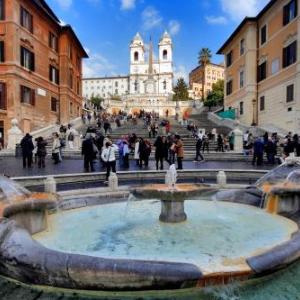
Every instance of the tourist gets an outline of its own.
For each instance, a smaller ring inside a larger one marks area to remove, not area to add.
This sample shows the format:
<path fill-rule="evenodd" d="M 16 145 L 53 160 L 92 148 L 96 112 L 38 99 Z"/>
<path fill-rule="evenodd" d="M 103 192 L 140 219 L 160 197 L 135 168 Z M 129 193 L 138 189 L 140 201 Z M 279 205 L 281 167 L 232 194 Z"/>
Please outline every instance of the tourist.
<path fill-rule="evenodd" d="M 46 151 L 47 142 L 42 138 L 44 137 L 39 137 L 37 140 L 37 150 L 38 164 L 38 168 L 45 168 L 45 160 L 47 153 L 47 149 Z"/>
<path fill-rule="evenodd" d="M 202 151 L 204 154 L 206 148 L 208 154 L 209 152 L 209 139 L 207 135 L 205 134 L 203 135 L 203 139 L 202 143 L 203 141 Z"/>
<path fill-rule="evenodd" d="M 95 144 L 91 133 L 87 133 L 85 137 L 85 139 L 82 143 L 82 154 L 84 157 L 84 166 L 85 172 L 90 172 L 88 171 L 94 172 L 94 161 L 96 158 L 98 152 L 97 148 Z"/>
<path fill-rule="evenodd" d="M 167 142 L 169 146 L 169 157 L 168 161 L 170 165 L 175 164 L 176 147 L 176 145 L 172 136 L 168 136 L 167 141 Z"/>
<path fill-rule="evenodd" d="M 295 147 L 294 149 L 294 144 L 290 137 L 288 137 L 285 142 L 284 144 L 284 148 L 283 150 L 284 154 L 286 157 L 290 156 L 291 153 L 294 153 Z"/>
<path fill-rule="evenodd" d="M 151 144 L 146 140 L 144 140 L 141 138 L 139 146 L 140 160 L 140 165 L 139 163 L 140 169 L 143 165 L 144 162 L 145 167 L 148 167 L 149 157 L 151 153 Z"/>
<path fill-rule="evenodd" d="M 54 164 L 57 164 L 61 162 L 60 153 L 61 143 L 59 139 L 59 135 L 58 133 L 54 133 L 53 136 L 52 153 L 52 157 L 54 161 Z"/>
<path fill-rule="evenodd" d="M 110 133 L 110 127 L 111 127 L 109 122 L 106 120 L 105 120 L 104 124 L 103 128 L 104 127 L 105 134 L 106 136 L 109 131 Z"/>
<path fill-rule="evenodd" d="M 204 158 L 202 154 L 201 155 L 202 143 L 202 139 L 200 138 L 198 138 L 196 144 L 196 156 L 194 161 L 197 162 L 199 161 L 199 157 L 200 157 L 200 161 L 204 161 Z"/>
<path fill-rule="evenodd" d="M 71 131 L 73 130 L 70 130 L 67 137 L 69 149 L 73 150 L 74 148 L 74 139 L 75 137 L 73 132 Z"/>
<path fill-rule="evenodd" d="M 134 145 L 134 158 L 136 162 L 136 165 L 139 166 L 140 162 L 140 156 L 139 149 L 140 143 L 140 139 L 137 139 Z"/>
<path fill-rule="evenodd" d="M 123 160 L 123 167 L 127 169 L 129 168 L 129 156 L 130 152 L 128 144 L 129 143 L 125 140 L 123 140 L 123 150 L 122 154 Z"/>
<path fill-rule="evenodd" d="M 23 139 L 22 139 L 20 144 L 22 149 L 23 164 L 23 168 L 27 168 L 25 167 L 31 168 L 32 164 L 32 157 L 33 153 L 34 145 L 32 141 L 32 137 L 28 132 Z"/>
<path fill-rule="evenodd" d="M 163 146 L 164 160 L 168 162 L 169 162 L 169 149 L 170 145 L 169 147 L 168 139 L 164 136 L 162 138 Z"/>
<path fill-rule="evenodd" d="M 300 157 L 300 143 L 298 134 L 295 134 L 293 137 L 294 150 L 296 151 L 296 156 L 299 157 Z"/>
<path fill-rule="evenodd" d="M 148 137 L 151 138 L 151 134 L 152 130 L 151 125 L 148 125 L 147 127 L 148 133 Z"/>
<path fill-rule="evenodd" d="M 90 123 L 91 125 L 91 121 L 92 117 L 91 113 L 88 113 L 87 117 L 89 125 Z"/>
<path fill-rule="evenodd" d="M 229 136 L 229 141 L 228 139 L 229 143 L 230 151 L 233 151 L 234 149 L 235 139 L 235 135 L 233 131 L 232 131 L 230 135 Z"/>
<path fill-rule="evenodd" d="M 245 148 L 246 143 L 247 145 L 249 135 L 249 131 L 247 130 L 245 134 L 243 136 L 243 144 Z"/>
<path fill-rule="evenodd" d="M 224 142 L 223 138 L 221 134 L 218 134 L 217 137 L 217 152 L 224 152 Z"/>
<path fill-rule="evenodd" d="M 252 164 L 253 166 L 255 165 L 260 166 L 264 163 L 263 162 L 264 144 L 262 138 L 258 137 L 255 141 L 253 147 L 253 157 Z"/>
<path fill-rule="evenodd" d="M 183 169 L 183 165 L 182 163 L 184 156 L 183 142 L 182 141 L 180 136 L 179 135 L 175 135 L 175 145 L 177 157 L 178 170 L 182 170 Z"/>
<path fill-rule="evenodd" d="M 268 164 L 274 165 L 275 163 L 276 148 L 276 144 L 273 142 L 272 138 L 268 138 L 268 140 L 266 144 L 265 145 L 265 150 L 267 158 Z"/>
<path fill-rule="evenodd" d="M 105 182 L 107 185 L 111 170 L 114 173 L 116 173 L 116 153 L 118 150 L 118 149 L 117 145 L 113 144 L 110 142 L 106 142 L 103 150 L 101 154 L 101 157 L 102 159 L 105 163 L 107 171 L 106 174 L 106 180 Z"/>
<path fill-rule="evenodd" d="M 160 170 L 163 170 L 163 162 L 165 155 L 164 151 L 164 147 L 163 140 L 161 136 L 158 136 L 154 144 L 155 150 L 155 156 L 156 166 L 156 170 L 159 170 L 159 163 L 160 165 Z"/>

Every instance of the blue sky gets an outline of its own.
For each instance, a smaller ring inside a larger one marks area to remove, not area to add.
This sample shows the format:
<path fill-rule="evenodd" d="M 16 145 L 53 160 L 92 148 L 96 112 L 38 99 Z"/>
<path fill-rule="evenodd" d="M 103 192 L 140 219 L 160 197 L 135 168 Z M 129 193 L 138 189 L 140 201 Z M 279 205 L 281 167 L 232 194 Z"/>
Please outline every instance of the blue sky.
<path fill-rule="evenodd" d="M 197 54 L 202 47 L 209 47 L 214 54 L 213 62 L 218 63 L 223 61 L 223 57 L 215 54 L 219 48 L 245 16 L 254 16 L 269 0 L 46 0 L 62 22 L 71 24 L 89 54 L 90 58 L 84 62 L 84 77 L 128 74 L 129 68 L 129 44 L 136 32 L 140 32 L 146 43 L 152 35 L 153 43 L 157 44 L 164 30 L 168 30 L 173 37 L 174 49 L 174 59 L 175 77 L 183 76 L 186 78 L 190 70 L 197 66 Z"/>

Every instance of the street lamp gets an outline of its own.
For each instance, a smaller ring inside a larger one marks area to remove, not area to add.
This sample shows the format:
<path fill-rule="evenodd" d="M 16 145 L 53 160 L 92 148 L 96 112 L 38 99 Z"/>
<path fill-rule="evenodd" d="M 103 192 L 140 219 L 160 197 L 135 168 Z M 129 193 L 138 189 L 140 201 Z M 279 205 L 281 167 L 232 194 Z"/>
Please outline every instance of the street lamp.
<path fill-rule="evenodd" d="M 256 99 L 254 99 L 252 100 L 253 110 L 253 118 L 251 126 L 255 126 L 257 125 L 256 122 Z"/>

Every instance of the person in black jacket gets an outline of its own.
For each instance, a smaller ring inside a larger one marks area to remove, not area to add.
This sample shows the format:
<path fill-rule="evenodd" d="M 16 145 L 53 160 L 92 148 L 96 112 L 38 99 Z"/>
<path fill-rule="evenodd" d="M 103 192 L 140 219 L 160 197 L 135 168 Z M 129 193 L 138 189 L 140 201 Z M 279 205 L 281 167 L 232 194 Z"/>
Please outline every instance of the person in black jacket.
<path fill-rule="evenodd" d="M 25 136 L 21 141 L 22 154 L 23 158 L 23 168 L 27 168 L 25 167 L 31 168 L 32 164 L 32 158 L 34 146 L 32 141 L 32 137 L 28 132 Z"/>
<path fill-rule="evenodd" d="M 163 161 L 165 156 L 164 149 L 164 144 L 161 136 L 158 136 L 154 144 L 155 150 L 156 169 L 157 170 L 159 170 L 159 162 L 160 164 L 160 170 L 163 170 Z"/>
<path fill-rule="evenodd" d="M 85 139 L 82 143 L 82 154 L 84 157 L 84 168 L 86 172 L 90 172 L 88 171 L 94 172 L 94 159 L 96 158 L 97 152 L 97 148 L 90 133 L 87 133 Z"/>
<path fill-rule="evenodd" d="M 47 149 L 46 151 L 47 142 L 42 138 L 44 137 L 39 137 L 37 140 L 37 148 L 38 166 L 40 168 L 45 168 L 45 158 L 47 154 Z"/>
<path fill-rule="evenodd" d="M 204 158 L 202 154 L 201 155 L 202 143 L 203 145 L 202 140 L 200 137 L 197 139 L 196 148 L 196 156 L 194 161 L 196 162 L 200 160 L 199 159 L 198 160 L 199 156 L 201 161 L 204 161 Z"/>

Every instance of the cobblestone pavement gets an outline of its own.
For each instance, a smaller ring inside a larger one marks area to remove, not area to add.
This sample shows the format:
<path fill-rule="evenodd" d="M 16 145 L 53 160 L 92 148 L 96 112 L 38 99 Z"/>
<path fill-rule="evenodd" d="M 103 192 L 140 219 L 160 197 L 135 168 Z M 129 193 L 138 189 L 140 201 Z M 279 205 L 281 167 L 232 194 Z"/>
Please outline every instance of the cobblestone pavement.
<path fill-rule="evenodd" d="M 31 169 L 23 169 L 22 164 L 22 158 L 6 157 L 2 157 L 0 160 L 0 174 L 4 174 L 11 177 L 22 176 L 51 175 L 62 174 L 80 173 L 84 173 L 83 164 L 83 160 L 79 159 L 67 159 L 63 160 L 60 164 L 54 165 L 51 159 L 47 159 L 45 169 L 39 169 L 35 163 Z M 184 169 L 237 169 L 266 170 L 274 168 L 271 166 L 265 165 L 261 167 L 254 167 L 248 162 L 243 161 L 239 162 L 219 161 L 209 161 L 201 162 L 185 161 L 183 164 Z M 144 167 L 141 169 L 137 166 L 135 161 L 130 161 L 130 169 L 125 169 L 121 167 L 119 162 L 117 162 L 117 171 L 123 171 L 130 170 L 128 171 L 141 170 L 155 170 L 155 161 L 149 161 L 149 167 L 147 168 Z M 98 160 L 95 163 L 95 172 L 101 172 L 105 171 Z M 164 163 L 164 167 L 166 170 L 169 166 L 167 162 Z"/>

